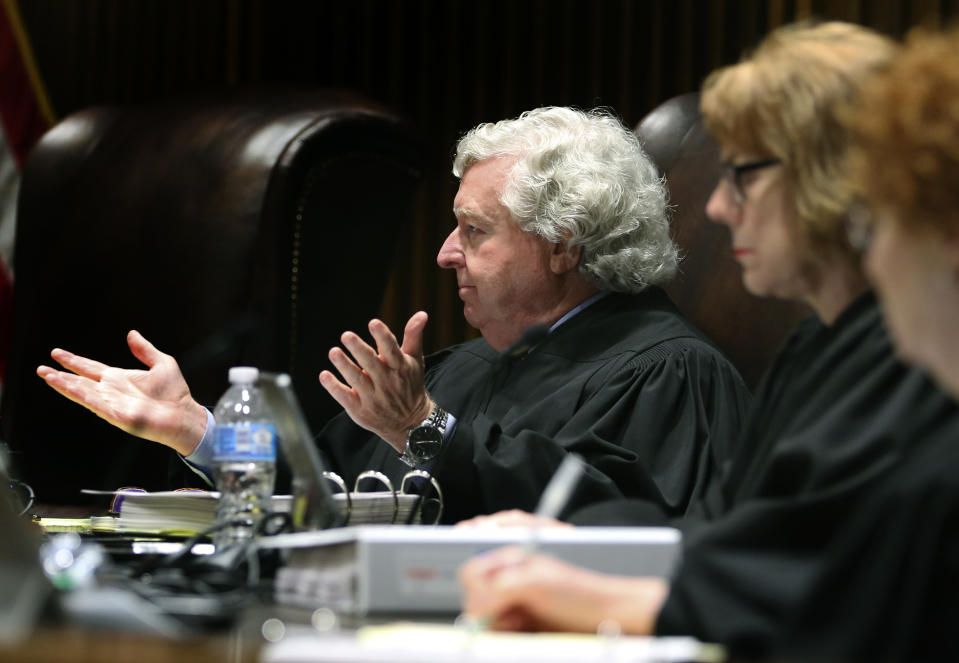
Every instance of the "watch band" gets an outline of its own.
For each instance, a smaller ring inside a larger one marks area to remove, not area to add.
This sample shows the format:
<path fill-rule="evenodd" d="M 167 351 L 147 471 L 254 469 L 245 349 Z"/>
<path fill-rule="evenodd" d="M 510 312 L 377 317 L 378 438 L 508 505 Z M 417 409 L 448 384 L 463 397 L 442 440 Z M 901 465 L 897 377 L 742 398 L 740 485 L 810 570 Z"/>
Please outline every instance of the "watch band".
<path fill-rule="evenodd" d="M 445 433 L 448 420 L 448 413 L 437 405 L 432 410 L 429 416 L 417 426 L 407 430 L 407 439 L 413 431 L 421 427 L 426 426 L 438 429 L 441 433 Z"/>
<path fill-rule="evenodd" d="M 448 413 L 437 405 L 435 405 L 429 416 L 418 425 L 407 430 L 407 444 L 399 458 L 409 466 L 414 467 L 435 457 L 445 436 L 449 418 Z M 432 453 L 425 453 L 421 450 L 416 449 L 417 446 L 425 446 L 417 438 L 423 436 L 433 438 L 431 446 L 435 449 Z"/>

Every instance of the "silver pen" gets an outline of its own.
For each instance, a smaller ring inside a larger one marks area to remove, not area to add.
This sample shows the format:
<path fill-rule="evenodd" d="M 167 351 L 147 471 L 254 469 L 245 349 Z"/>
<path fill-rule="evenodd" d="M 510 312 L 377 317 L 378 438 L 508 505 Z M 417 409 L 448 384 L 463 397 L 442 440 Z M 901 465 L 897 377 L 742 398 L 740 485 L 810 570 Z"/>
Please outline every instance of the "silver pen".
<path fill-rule="evenodd" d="M 568 453 L 546 486 L 533 514 L 540 517 L 556 519 L 567 504 L 578 481 L 585 468 L 585 463 L 580 455 L 573 453 Z"/>
<path fill-rule="evenodd" d="M 585 462 L 580 455 L 569 452 L 566 456 L 547 484 L 537 504 L 534 515 L 546 519 L 556 519 L 567 504 L 580 477 L 585 469 Z M 478 633 L 486 630 L 489 625 L 489 617 L 468 617 L 462 614 L 456 618 L 456 624 L 463 627 L 474 636 Z M 537 525 L 532 525 L 529 530 L 529 535 L 522 547 L 523 555 L 510 566 L 519 566 L 531 555 L 536 552 L 538 546 Z"/>
<path fill-rule="evenodd" d="M 539 499 L 534 515 L 542 519 L 556 519 L 568 503 L 576 486 L 585 468 L 585 463 L 580 455 L 570 452 L 566 456 L 549 481 Z M 530 529 L 529 540 L 523 545 L 527 555 L 535 552 L 538 542 L 536 534 L 539 528 L 534 524 Z"/>

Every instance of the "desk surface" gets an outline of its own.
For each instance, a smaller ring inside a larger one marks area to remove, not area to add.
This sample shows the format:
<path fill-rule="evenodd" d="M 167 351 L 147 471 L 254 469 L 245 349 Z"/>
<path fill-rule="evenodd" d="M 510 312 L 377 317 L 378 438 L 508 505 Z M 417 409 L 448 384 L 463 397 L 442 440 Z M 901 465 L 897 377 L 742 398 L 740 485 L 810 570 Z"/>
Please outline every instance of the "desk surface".
<path fill-rule="evenodd" d="M 449 663 L 456 660 L 483 661 L 520 661 L 601 660 L 614 650 L 630 660 L 709 661 L 723 660 L 721 652 L 694 642 L 681 642 L 682 649 L 678 654 L 669 643 L 652 639 L 616 638 L 562 634 L 525 635 L 515 634 L 479 634 L 446 624 L 425 623 L 375 624 L 379 620 L 340 618 L 329 624 L 315 618 L 322 612 L 251 602 L 242 606 L 230 629 L 174 639 L 131 631 L 117 631 L 118 620 L 88 622 L 95 628 L 80 628 L 76 622 L 54 626 L 48 620 L 18 645 L 0 646 L 0 661 L 79 663 L 251 663 L 262 660 L 268 663 L 365 662 L 385 663 L 398 660 L 437 663 Z M 89 515 L 87 508 L 40 507 L 33 512 L 43 517 L 74 517 Z M 97 613 L 103 602 L 98 598 L 88 605 Z"/>
<path fill-rule="evenodd" d="M 35 663 L 54 661 L 58 663 L 252 663 L 259 658 L 260 643 L 225 635 L 206 636 L 175 641 L 152 636 L 68 627 L 46 627 L 36 631 L 25 641 L 16 645 L 0 645 L 0 662 Z"/>

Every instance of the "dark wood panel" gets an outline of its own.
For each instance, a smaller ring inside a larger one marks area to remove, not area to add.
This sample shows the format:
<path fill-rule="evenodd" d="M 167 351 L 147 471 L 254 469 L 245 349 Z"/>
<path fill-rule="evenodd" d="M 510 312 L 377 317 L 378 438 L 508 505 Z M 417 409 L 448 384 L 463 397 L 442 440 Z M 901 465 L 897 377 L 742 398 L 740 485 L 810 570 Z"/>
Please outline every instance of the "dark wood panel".
<path fill-rule="evenodd" d="M 473 335 L 463 321 L 452 277 L 435 267 L 434 254 L 453 223 L 449 212 L 456 184 L 449 172 L 451 145 L 462 132 L 478 122 L 500 119 L 540 105 L 610 106 L 631 126 L 664 99 L 696 88 L 711 69 L 734 60 L 773 26 L 811 16 L 858 21 L 897 36 L 920 23 L 943 24 L 956 15 L 957 0 L 487 0 L 475 3 L 458 0 L 370 0 L 295 2 L 249 0 L 19 0 L 54 107 L 61 116 L 85 106 L 104 103 L 149 103 L 188 91 L 281 82 L 357 89 L 408 117 L 423 137 L 430 167 L 417 199 L 415 228 L 405 240 L 382 313 L 397 328 L 418 308 L 431 312 L 426 345 L 433 350 Z"/>

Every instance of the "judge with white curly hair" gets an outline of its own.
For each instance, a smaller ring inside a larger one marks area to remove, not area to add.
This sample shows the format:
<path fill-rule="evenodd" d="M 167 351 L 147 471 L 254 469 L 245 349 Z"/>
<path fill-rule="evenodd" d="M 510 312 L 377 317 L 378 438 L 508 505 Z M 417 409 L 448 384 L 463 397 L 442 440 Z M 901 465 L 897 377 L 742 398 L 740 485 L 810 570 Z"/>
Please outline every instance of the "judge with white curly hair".
<path fill-rule="evenodd" d="M 452 207 L 456 224 L 438 252 L 438 266 L 454 271 L 465 318 L 483 337 L 424 357 L 421 340 L 428 314 L 419 311 L 408 320 L 401 341 L 379 319 L 369 322 L 370 343 L 351 331 L 328 354 L 335 371 L 323 370 L 318 379 L 345 411 L 328 424 L 317 441 L 331 463 L 348 481 L 370 467 L 398 479 L 413 466 L 429 470 L 438 480 L 445 495 L 447 523 L 511 508 L 531 510 L 551 475 L 569 452 L 580 453 L 589 466 L 568 508 L 617 497 L 644 498 L 668 516 L 681 516 L 728 456 L 749 402 L 748 390 L 728 360 L 677 311 L 659 286 L 674 276 L 679 256 L 669 234 L 666 193 L 659 175 L 632 132 L 608 112 L 553 108 L 531 110 L 514 119 L 476 126 L 459 141 L 452 171 L 461 181 Z M 149 366 L 150 380 L 55 349 L 53 356 L 68 372 L 41 366 L 38 373 L 54 388 L 113 423 L 143 437 L 167 444 L 200 468 L 209 463 L 211 415 L 192 400 L 173 359 L 158 351 L 136 332 L 128 338 L 134 354 Z M 132 404 L 127 411 L 111 406 L 119 401 Z"/>

